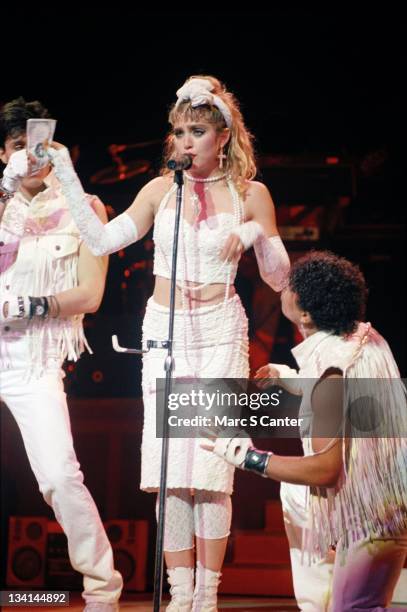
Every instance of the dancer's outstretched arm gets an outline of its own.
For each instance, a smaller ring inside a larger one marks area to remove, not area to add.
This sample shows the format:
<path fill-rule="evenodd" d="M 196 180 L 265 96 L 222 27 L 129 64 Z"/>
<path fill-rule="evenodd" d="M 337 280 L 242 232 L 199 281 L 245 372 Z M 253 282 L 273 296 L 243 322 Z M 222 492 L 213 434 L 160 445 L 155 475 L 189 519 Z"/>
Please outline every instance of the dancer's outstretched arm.
<path fill-rule="evenodd" d="M 153 223 L 154 217 L 154 195 L 157 191 L 156 182 L 162 179 L 156 179 L 149 182 L 139 193 L 130 208 L 105 225 L 100 220 L 90 204 L 89 198 L 85 192 L 72 164 L 68 149 L 54 142 L 48 149 L 48 154 L 58 179 L 82 238 L 93 254 L 98 256 L 105 255 L 115 252 L 129 245 L 142 238 L 148 231 Z M 14 176 L 16 188 L 18 188 L 18 180 L 28 175 L 28 167 L 26 151 L 22 150 L 12 155 L 4 173 Z"/>
<path fill-rule="evenodd" d="M 343 440 L 339 438 L 312 438 L 312 446 L 313 454 L 305 456 L 280 456 L 268 451 L 260 450 L 255 448 L 251 439 L 243 431 L 230 438 L 217 438 L 212 445 L 207 443 L 200 445 L 205 449 L 213 452 L 229 463 L 244 470 L 253 471 L 265 477 L 284 482 L 313 486 L 334 487 L 343 469 Z M 327 377 L 315 386 L 312 402 L 313 413 L 318 422 L 326 423 L 328 419 L 340 418 L 343 406 L 342 384 L 336 384 L 341 380 L 341 376 L 333 375 Z"/>

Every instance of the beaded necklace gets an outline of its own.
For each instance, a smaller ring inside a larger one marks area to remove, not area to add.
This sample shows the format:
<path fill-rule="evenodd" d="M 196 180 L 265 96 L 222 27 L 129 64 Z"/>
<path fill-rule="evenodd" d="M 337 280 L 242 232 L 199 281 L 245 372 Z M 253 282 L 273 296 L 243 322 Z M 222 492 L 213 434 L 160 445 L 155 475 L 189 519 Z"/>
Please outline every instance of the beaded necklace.
<path fill-rule="evenodd" d="M 185 190 L 182 186 L 181 222 L 180 241 L 180 273 L 181 279 L 176 281 L 176 284 L 181 293 L 181 298 L 184 327 L 184 353 L 188 365 L 193 371 L 196 376 L 196 364 L 191 364 L 188 353 L 187 322 L 187 313 L 188 311 L 191 323 L 192 337 L 192 345 L 197 346 L 196 338 L 194 336 L 192 317 L 195 309 L 188 309 L 186 302 L 188 293 L 201 290 L 213 283 L 213 279 L 199 285 L 191 286 L 186 285 L 185 257 L 187 253 L 185 241 L 185 224 L 184 219 L 185 197 Z M 242 212 L 238 194 L 230 178 L 225 175 L 219 175 L 214 177 L 202 178 L 196 178 L 184 173 L 188 180 L 201 183 L 212 183 L 224 179 L 226 179 L 232 198 L 233 208 L 233 214 L 237 225 L 242 224 Z M 214 324 L 214 328 L 217 329 L 219 321 L 224 320 L 231 282 L 232 262 L 223 261 L 217 271 L 217 273 L 227 265 L 225 292 L 221 307 L 218 310 Z M 199 367 L 201 373 L 212 363 L 216 354 L 219 345 L 221 333 L 217 333 L 216 343 L 207 363 Z M 163 257 L 170 273 L 170 267 L 165 257 Z"/>
<path fill-rule="evenodd" d="M 206 183 L 207 184 L 204 188 L 204 192 L 208 192 L 210 184 L 212 184 L 216 182 L 226 178 L 226 173 L 212 177 L 202 178 L 195 177 L 188 175 L 185 171 L 184 175 L 187 181 L 202 184 Z M 200 215 L 202 210 L 201 203 L 201 199 L 197 193 L 192 193 L 189 197 L 193 206 L 196 218 L 198 219 Z"/>
<path fill-rule="evenodd" d="M 194 292 L 204 288 L 211 284 L 211 280 L 196 286 L 186 286 L 185 255 L 186 255 L 184 222 L 183 221 L 181 234 L 182 236 L 182 252 L 180 253 L 182 260 L 181 272 L 182 284 L 176 283 L 181 292 L 181 297 L 184 326 L 184 350 L 185 358 L 189 367 L 193 370 L 195 376 L 197 377 L 196 364 L 192 364 L 189 359 L 188 350 L 187 325 L 187 311 L 189 314 L 191 331 L 192 333 L 192 343 L 194 347 L 198 344 L 194 335 L 193 319 L 194 309 L 187 309 L 186 304 L 187 292 Z M 225 290 L 222 306 L 218 309 L 214 323 L 214 328 L 218 330 L 218 325 L 220 321 L 225 320 L 226 309 L 230 291 L 231 279 L 232 263 L 224 260 L 218 269 L 218 272 L 227 266 Z M 230 191 L 232 196 L 233 208 L 233 212 L 237 226 L 241 223 L 241 213 L 238 195 L 231 182 L 230 179 L 226 179 Z M 219 346 L 221 334 L 217 332 L 215 345 L 207 362 L 199 367 L 201 375 L 214 360 Z M 214 182 L 226 177 L 222 176 L 220 177 L 210 177 L 206 179 L 198 179 L 197 182 Z M 183 188 L 182 211 L 185 203 Z M 191 180 L 188 175 L 186 179 Z"/>

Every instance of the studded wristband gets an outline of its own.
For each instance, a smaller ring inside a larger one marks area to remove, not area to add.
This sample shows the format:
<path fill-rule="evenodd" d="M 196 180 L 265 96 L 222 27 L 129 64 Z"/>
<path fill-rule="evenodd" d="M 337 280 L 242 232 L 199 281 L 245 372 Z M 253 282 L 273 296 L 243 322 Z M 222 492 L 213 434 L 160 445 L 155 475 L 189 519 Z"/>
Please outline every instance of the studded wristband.
<path fill-rule="evenodd" d="M 22 296 L 18 296 L 17 299 L 18 311 L 17 318 L 24 318 L 25 314 L 25 308 L 24 299 Z"/>
<path fill-rule="evenodd" d="M 263 476 L 263 477 L 267 477 L 265 473 L 267 468 L 268 463 L 270 458 L 273 453 L 270 451 L 264 451 L 253 448 L 250 448 L 247 452 L 243 466 L 243 469 L 255 472 Z"/>

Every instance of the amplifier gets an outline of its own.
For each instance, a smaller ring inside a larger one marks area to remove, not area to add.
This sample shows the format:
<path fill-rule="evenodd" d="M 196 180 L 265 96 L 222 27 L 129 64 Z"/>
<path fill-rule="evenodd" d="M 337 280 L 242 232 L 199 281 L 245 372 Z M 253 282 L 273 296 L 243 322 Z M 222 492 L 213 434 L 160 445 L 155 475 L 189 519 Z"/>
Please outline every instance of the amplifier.
<path fill-rule="evenodd" d="M 9 532 L 6 582 L 8 586 L 44 587 L 56 590 L 82 590 L 82 575 L 74 570 L 70 563 L 68 552 L 67 539 L 59 524 L 55 521 L 49 521 L 43 517 L 9 517 Z M 104 522 L 107 534 L 112 545 L 116 569 L 123 575 L 124 590 L 139 591 L 146 591 L 146 572 L 148 545 L 148 520 L 124 520 L 118 519 Z"/>
<path fill-rule="evenodd" d="M 8 586 L 22 586 L 39 587 L 44 585 L 45 571 L 45 564 L 47 540 L 47 519 L 42 517 L 10 517 L 9 522 L 8 548 L 6 582 Z"/>

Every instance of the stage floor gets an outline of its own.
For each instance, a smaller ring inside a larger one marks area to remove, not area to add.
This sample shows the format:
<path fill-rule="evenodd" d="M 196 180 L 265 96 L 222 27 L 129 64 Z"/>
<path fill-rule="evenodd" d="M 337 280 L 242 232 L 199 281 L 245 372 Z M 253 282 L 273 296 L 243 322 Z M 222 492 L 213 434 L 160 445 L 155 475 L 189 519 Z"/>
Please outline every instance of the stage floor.
<path fill-rule="evenodd" d="M 255 597 L 221 596 L 219 600 L 219 610 L 224 610 L 230 612 L 267 612 L 265 611 L 282 612 L 287 611 L 291 612 L 298 611 L 298 607 L 293 599 L 287 599 Z M 48 612 L 52 609 L 60 609 L 62 612 L 67 609 L 71 612 L 82 612 L 84 605 L 79 593 L 71 593 L 69 606 L 60 607 L 26 606 L 3 606 L 2 610 L 6 611 L 23 612 Z M 152 612 L 152 595 L 148 594 L 139 595 L 135 594 L 124 594 L 120 603 L 120 608 L 121 612 Z M 164 598 L 161 610 L 165 610 L 168 600 Z"/>
<path fill-rule="evenodd" d="M 236 596 L 232 596 L 220 595 L 218 607 L 220 611 L 237 612 L 294 612 L 299 610 L 294 599 L 286 598 L 279 598 Z M 2 606 L 1 611 L 18 612 L 48 612 L 52 609 L 67 610 L 70 612 L 82 612 L 84 607 L 84 603 L 79 593 L 75 592 L 71 592 L 70 597 L 70 605 L 61 607 L 50 606 L 46 607 L 42 606 Z M 120 602 L 120 612 L 152 612 L 152 594 L 135 594 L 125 593 Z M 168 595 L 165 595 L 161 608 L 162 612 L 164 611 L 168 603 Z M 407 604 L 402 604 L 394 604 L 398 610 L 407 610 Z"/>

